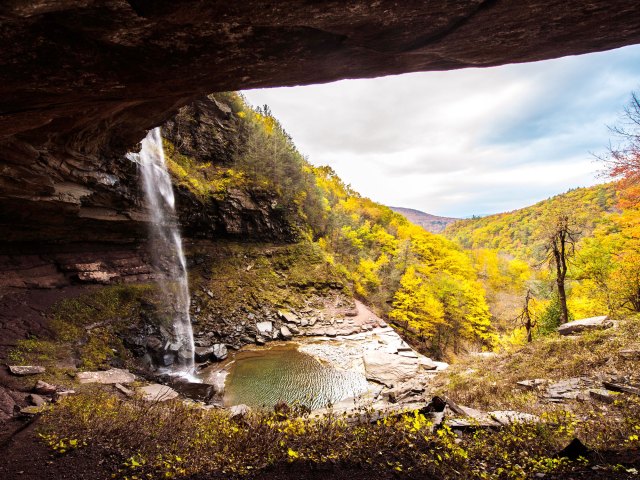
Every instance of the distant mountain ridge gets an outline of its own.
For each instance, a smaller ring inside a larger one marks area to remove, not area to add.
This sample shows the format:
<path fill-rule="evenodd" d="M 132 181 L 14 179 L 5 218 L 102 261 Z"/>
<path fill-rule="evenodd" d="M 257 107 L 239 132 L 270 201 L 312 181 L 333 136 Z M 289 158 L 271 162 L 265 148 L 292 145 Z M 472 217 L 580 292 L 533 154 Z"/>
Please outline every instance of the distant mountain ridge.
<path fill-rule="evenodd" d="M 444 217 L 430 214 L 419 210 L 407 208 L 389 206 L 391 210 L 404 216 L 413 223 L 422 227 L 426 230 L 432 233 L 442 233 L 448 225 L 460 220 L 460 219 L 449 217 Z"/>

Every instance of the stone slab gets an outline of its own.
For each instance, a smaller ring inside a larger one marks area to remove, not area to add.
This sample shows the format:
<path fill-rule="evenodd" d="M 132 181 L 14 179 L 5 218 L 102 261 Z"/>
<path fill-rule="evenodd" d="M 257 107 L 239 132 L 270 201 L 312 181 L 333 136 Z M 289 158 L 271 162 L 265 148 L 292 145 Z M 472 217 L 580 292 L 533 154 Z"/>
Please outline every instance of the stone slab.
<path fill-rule="evenodd" d="M 112 384 L 120 383 L 121 384 L 131 383 L 135 381 L 135 376 L 127 370 L 121 369 L 112 369 L 104 371 L 99 371 L 79 372 L 76 376 L 80 383 L 89 383 Z"/>

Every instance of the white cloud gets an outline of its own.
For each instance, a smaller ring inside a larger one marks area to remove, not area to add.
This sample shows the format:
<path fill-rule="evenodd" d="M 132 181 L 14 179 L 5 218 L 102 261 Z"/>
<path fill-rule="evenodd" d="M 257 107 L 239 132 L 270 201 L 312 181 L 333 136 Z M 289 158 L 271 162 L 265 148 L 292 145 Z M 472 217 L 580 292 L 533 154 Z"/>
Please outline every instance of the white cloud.
<path fill-rule="evenodd" d="M 331 165 L 345 181 L 363 194 L 383 203 L 420 209 L 432 213 L 456 216 L 491 213 L 518 208 L 571 188 L 596 183 L 597 166 L 589 152 L 603 151 L 610 135 L 605 125 L 614 123 L 631 91 L 637 87 L 640 70 L 640 45 L 614 51 L 542 62 L 483 69 L 420 73 L 366 80 L 350 80 L 315 86 L 256 90 L 243 92 L 253 105 L 267 104 L 312 163 Z"/>

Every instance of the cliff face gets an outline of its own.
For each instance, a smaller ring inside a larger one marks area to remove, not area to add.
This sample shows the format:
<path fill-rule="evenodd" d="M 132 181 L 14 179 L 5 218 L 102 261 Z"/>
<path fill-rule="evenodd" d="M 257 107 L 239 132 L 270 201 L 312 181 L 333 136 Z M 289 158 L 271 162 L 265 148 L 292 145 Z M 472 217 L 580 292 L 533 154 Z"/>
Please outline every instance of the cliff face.
<path fill-rule="evenodd" d="M 152 274 L 148 266 L 146 241 L 149 215 L 145 208 L 136 164 L 123 156 L 105 157 L 86 155 L 83 159 L 91 158 L 96 168 L 87 170 L 86 165 L 74 154 L 68 153 L 62 160 L 55 161 L 49 156 L 41 156 L 28 167 L 13 164 L 4 168 L 0 177 L 0 228 L 3 234 L 0 244 L 0 288 L 53 288 L 75 283 L 97 283 L 132 282 L 148 280 Z M 199 198 L 187 188 L 176 186 L 176 198 L 179 221 L 184 234 L 187 238 L 287 242 L 295 239 L 295 231 L 283 213 L 277 208 L 273 192 L 238 188 L 229 190 L 223 198 Z M 218 165 L 231 163 L 240 142 L 237 120 L 223 99 L 205 97 L 200 101 L 184 108 L 162 127 L 163 135 L 176 146 L 176 151 L 189 156 L 194 162 Z"/>

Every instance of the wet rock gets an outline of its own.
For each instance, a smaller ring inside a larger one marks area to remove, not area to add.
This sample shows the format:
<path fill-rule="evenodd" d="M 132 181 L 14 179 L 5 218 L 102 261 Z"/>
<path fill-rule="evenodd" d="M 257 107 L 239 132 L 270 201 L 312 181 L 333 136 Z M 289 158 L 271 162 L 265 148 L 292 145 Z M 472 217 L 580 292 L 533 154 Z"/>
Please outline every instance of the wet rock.
<path fill-rule="evenodd" d="M 145 344 L 147 349 L 153 352 L 158 352 L 162 350 L 163 344 L 162 340 L 156 337 L 147 337 Z"/>
<path fill-rule="evenodd" d="M 76 376 L 80 383 L 89 383 L 112 384 L 118 383 L 123 384 L 135 382 L 135 376 L 127 370 L 121 369 L 111 369 L 106 371 L 79 372 Z"/>
<path fill-rule="evenodd" d="M 209 384 L 203 383 L 176 381 L 171 384 L 173 389 L 182 395 L 189 398 L 207 403 L 214 397 L 217 392 L 214 386 Z"/>
<path fill-rule="evenodd" d="M 262 346 L 266 344 L 266 341 L 264 337 L 260 336 L 256 336 L 255 343 L 260 346 Z"/>
<path fill-rule="evenodd" d="M 292 334 L 288 327 L 284 325 L 283 325 L 280 330 L 280 333 L 283 339 L 285 340 L 289 340 L 292 338 Z"/>
<path fill-rule="evenodd" d="M 560 335 L 569 335 L 579 333 L 590 330 L 597 330 L 609 328 L 613 326 L 613 322 L 610 321 L 607 316 L 598 316 L 569 322 L 559 326 L 557 330 Z"/>
<path fill-rule="evenodd" d="M 195 361 L 200 362 L 205 362 L 211 358 L 213 354 L 214 350 L 213 347 L 195 347 L 194 353 Z"/>
<path fill-rule="evenodd" d="M 17 376 L 26 376 L 40 374 L 44 373 L 46 371 L 45 367 L 37 366 L 21 366 L 9 365 L 9 369 L 11 373 Z"/>
<path fill-rule="evenodd" d="M 166 367 L 173 365 L 175 362 L 175 355 L 171 353 L 167 353 L 161 356 L 161 364 Z"/>
<path fill-rule="evenodd" d="M 33 390 L 37 393 L 40 394 L 47 395 L 51 395 L 55 393 L 57 388 L 57 387 L 48 383 L 39 380 L 36 384 Z"/>
<path fill-rule="evenodd" d="M 197 347 L 208 347 L 212 346 L 212 343 L 210 339 L 204 338 L 199 338 L 194 340 L 194 345 Z"/>
<path fill-rule="evenodd" d="M 405 357 L 376 350 L 377 351 L 368 351 L 364 353 L 363 358 L 365 369 L 365 375 L 367 379 L 381 383 L 389 387 L 397 385 L 414 377 L 418 371 L 418 363 L 417 359 Z"/>
<path fill-rule="evenodd" d="M 273 323 L 270 321 L 264 321 L 262 322 L 257 322 L 256 324 L 256 328 L 259 334 L 263 336 L 270 336 L 271 333 L 273 329 Z"/>
<path fill-rule="evenodd" d="M 217 344 L 213 345 L 213 351 L 212 356 L 213 354 L 214 359 L 220 361 L 226 359 L 228 355 L 228 350 L 226 345 L 224 344 Z"/>
<path fill-rule="evenodd" d="M 137 391 L 141 393 L 144 400 L 149 401 L 157 402 L 166 401 L 176 398 L 179 394 L 175 390 L 168 386 L 159 384 L 152 384 L 142 387 L 138 388 Z"/>

